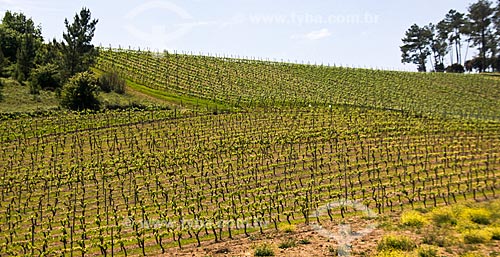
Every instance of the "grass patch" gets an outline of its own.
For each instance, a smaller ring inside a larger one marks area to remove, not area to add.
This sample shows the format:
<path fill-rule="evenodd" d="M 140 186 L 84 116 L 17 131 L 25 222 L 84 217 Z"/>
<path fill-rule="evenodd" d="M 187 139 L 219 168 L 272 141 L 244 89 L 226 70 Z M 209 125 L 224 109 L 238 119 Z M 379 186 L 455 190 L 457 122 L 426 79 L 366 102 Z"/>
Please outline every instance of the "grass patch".
<path fill-rule="evenodd" d="M 436 247 L 432 246 L 428 246 L 422 245 L 418 247 L 417 252 L 417 256 L 420 257 L 437 257 L 438 255 L 437 256 L 438 251 L 437 251 Z"/>
<path fill-rule="evenodd" d="M 427 219 L 417 211 L 407 211 L 402 214 L 401 219 L 400 221 L 402 225 L 412 227 L 420 228 L 427 223 Z"/>
<path fill-rule="evenodd" d="M 405 257 L 409 256 L 408 254 L 400 250 L 385 250 L 380 252 L 375 256 L 378 257 Z"/>
<path fill-rule="evenodd" d="M 487 225 L 491 224 L 491 214 L 487 209 L 481 208 L 477 208 L 479 209 L 468 209 L 467 211 L 467 215 L 470 220 L 471 221 L 477 224 L 483 225 Z"/>
<path fill-rule="evenodd" d="M 279 244 L 278 248 L 283 249 L 292 248 L 296 246 L 296 244 L 295 240 L 291 239 L 288 239 L 284 241 Z"/>
<path fill-rule="evenodd" d="M 275 254 L 272 245 L 268 244 L 261 244 L 255 248 L 254 256 L 275 256 Z"/>
<path fill-rule="evenodd" d="M 453 226 L 457 225 L 458 221 L 456 215 L 450 207 L 445 207 L 441 208 L 435 209 L 431 212 L 431 216 L 432 220 L 435 224 L 436 225 L 440 227 L 447 226 Z"/>
<path fill-rule="evenodd" d="M 398 235 L 388 235 L 383 237 L 383 238 L 379 243 L 377 247 L 378 252 L 379 251 L 390 251 L 394 250 L 407 251 L 411 251 L 415 249 L 416 245 L 412 239 L 405 236 Z"/>
<path fill-rule="evenodd" d="M 486 230 L 472 230 L 463 234 L 465 244 L 480 244 L 485 243 L 491 240 L 492 236 L 491 232 L 490 232 Z"/>
<path fill-rule="evenodd" d="M 292 233 L 296 231 L 296 227 L 295 225 L 285 224 L 280 227 L 280 229 L 281 231 L 288 234 Z"/>
<path fill-rule="evenodd" d="M 489 228 L 489 232 L 490 232 L 492 236 L 492 240 L 500 240 L 500 227 L 491 227 L 493 228 Z"/>

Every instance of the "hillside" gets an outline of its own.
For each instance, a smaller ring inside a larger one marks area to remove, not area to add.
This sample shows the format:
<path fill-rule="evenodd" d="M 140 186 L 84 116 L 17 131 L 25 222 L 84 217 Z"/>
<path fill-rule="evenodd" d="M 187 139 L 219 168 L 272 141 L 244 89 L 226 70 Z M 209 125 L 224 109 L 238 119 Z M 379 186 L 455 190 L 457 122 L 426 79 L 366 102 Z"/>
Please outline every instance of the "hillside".
<path fill-rule="evenodd" d="M 160 104 L 166 108 L 135 108 L 95 111 L 68 112 L 57 109 L 43 115 L 3 115 L 0 123 L 0 256 L 55 256 L 208 256 L 258 256 L 259 251 L 285 256 L 334 256 L 351 243 L 353 256 L 456 256 L 494 253 L 500 246 L 499 210 L 500 146 L 500 97 L 498 76 L 412 73 L 304 65 L 184 55 L 161 55 L 130 51 L 102 51 L 94 70 L 95 75 L 114 70 L 127 80 L 127 95 L 100 94 L 104 102 Z M 19 101 L 28 111 L 57 104 L 56 94 L 44 92 L 39 99 Z M 6 110 L 17 109 L 16 97 L 22 97 L 21 85 L 10 84 L 5 88 Z M 338 236 L 356 240 L 345 243 Z M 403 250 L 397 248 L 402 242 L 408 245 Z"/>
<path fill-rule="evenodd" d="M 201 99 L 209 101 L 213 104 L 221 104 L 239 107 L 314 106 L 345 105 L 404 111 L 418 115 L 435 116 L 453 116 L 498 119 L 500 115 L 500 84 L 495 77 L 469 74 L 415 73 L 295 64 L 189 55 L 145 52 L 125 50 L 111 50 L 101 49 L 97 67 L 102 70 L 116 70 L 126 78 L 149 88 L 179 97 L 185 97 L 194 104 Z"/>

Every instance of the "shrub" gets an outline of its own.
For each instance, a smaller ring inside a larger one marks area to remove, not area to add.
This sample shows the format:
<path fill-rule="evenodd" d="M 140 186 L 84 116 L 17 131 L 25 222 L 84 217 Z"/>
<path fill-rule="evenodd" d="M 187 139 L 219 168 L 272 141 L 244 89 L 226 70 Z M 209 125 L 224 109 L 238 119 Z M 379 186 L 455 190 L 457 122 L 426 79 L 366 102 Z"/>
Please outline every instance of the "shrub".
<path fill-rule="evenodd" d="M 491 233 L 493 241 L 494 240 L 500 240 L 500 228 L 498 227 L 492 227 L 494 228 L 490 228 L 489 231 Z"/>
<path fill-rule="evenodd" d="M 97 95 L 98 89 L 96 81 L 92 74 L 88 72 L 82 72 L 84 73 L 79 73 L 72 77 L 69 81 L 63 88 L 62 94 L 61 105 L 66 108 L 74 110 L 93 109 L 99 109 L 99 102 L 97 99 Z"/>
<path fill-rule="evenodd" d="M 271 245 L 267 244 L 263 244 L 255 248 L 254 256 L 275 256 L 274 251 Z"/>
<path fill-rule="evenodd" d="M 405 236 L 401 236 L 389 235 L 388 236 L 384 236 L 384 237 L 378 245 L 377 248 L 378 251 L 396 250 L 407 251 L 411 251 L 415 249 L 416 245 L 413 240 Z"/>
<path fill-rule="evenodd" d="M 447 207 L 448 208 L 442 208 L 436 209 L 432 211 L 432 219 L 437 226 L 453 225 L 451 226 L 453 226 L 457 224 L 457 219 L 455 214 L 451 208 Z"/>
<path fill-rule="evenodd" d="M 293 233 L 296 229 L 297 228 L 293 225 L 291 225 L 285 224 L 287 225 L 283 225 L 281 228 L 281 230 L 285 233 L 289 233 L 287 234 Z"/>
<path fill-rule="evenodd" d="M 464 242 L 468 244 L 479 244 L 487 242 L 492 238 L 492 234 L 489 231 L 485 230 L 471 230 L 463 235 L 464 237 Z"/>
<path fill-rule="evenodd" d="M 409 212 L 404 212 L 401 217 L 401 221 L 400 221 L 402 225 L 420 228 L 421 227 L 425 224 L 427 223 L 427 222 L 426 218 L 416 211 L 407 211 Z"/>
<path fill-rule="evenodd" d="M 378 257 L 407 257 L 408 255 L 404 252 L 400 250 L 385 250 L 380 252 L 375 256 Z"/>
<path fill-rule="evenodd" d="M 417 251 L 419 257 L 436 257 L 437 255 L 437 250 L 435 247 L 429 246 L 420 246 Z"/>
<path fill-rule="evenodd" d="M 47 89 L 52 91 L 60 87 L 60 77 L 57 66 L 53 64 L 47 64 L 39 67 L 31 71 L 30 78 L 30 94 L 38 94 L 40 89 Z"/>
<path fill-rule="evenodd" d="M 291 248 L 296 246 L 296 244 L 295 240 L 291 239 L 287 239 L 287 240 L 280 243 L 278 247 L 278 248 L 283 249 Z"/>
<path fill-rule="evenodd" d="M 460 64 L 456 63 L 451 65 L 446 68 L 446 72 L 451 73 L 464 73 L 465 71 L 465 67 Z"/>
<path fill-rule="evenodd" d="M 424 244 L 433 245 L 441 247 L 446 247 L 451 245 L 455 242 L 454 238 L 449 238 L 448 231 L 444 230 L 432 230 L 424 234 L 423 240 L 422 240 Z"/>
<path fill-rule="evenodd" d="M 491 222 L 491 213 L 487 210 L 483 208 L 479 208 L 481 209 L 469 209 L 468 212 L 468 216 L 471 221 L 477 224 L 486 225 L 490 224 Z"/>
<path fill-rule="evenodd" d="M 120 94 L 124 94 L 125 92 L 125 84 L 126 86 L 125 80 L 120 77 L 116 71 L 110 71 L 112 72 L 108 72 L 101 75 L 98 80 L 101 90 L 108 93 L 112 91 L 117 93 Z"/>

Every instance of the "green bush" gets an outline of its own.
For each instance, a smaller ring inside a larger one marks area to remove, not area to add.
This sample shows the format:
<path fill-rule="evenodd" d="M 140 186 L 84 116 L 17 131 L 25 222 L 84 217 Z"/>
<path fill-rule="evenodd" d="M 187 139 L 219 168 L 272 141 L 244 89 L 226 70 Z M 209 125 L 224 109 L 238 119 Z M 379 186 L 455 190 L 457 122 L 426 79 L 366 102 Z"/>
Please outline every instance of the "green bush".
<path fill-rule="evenodd" d="M 280 229 L 282 231 L 285 233 L 289 234 L 295 232 L 296 228 L 294 225 L 289 225 L 288 224 L 281 226 Z"/>
<path fill-rule="evenodd" d="M 422 240 L 424 244 L 433 245 L 441 247 L 446 247 L 452 245 L 456 242 L 455 238 L 450 238 L 449 231 L 440 229 L 436 230 L 432 229 L 434 230 L 427 231 L 424 235 L 423 240 Z"/>
<path fill-rule="evenodd" d="M 468 216 L 471 221 L 477 224 L 486 225 L 490 224 L 491 222 L 491 213 L 487 210 L 483 208 L 479 208 L 481 209 L 469 209 L 468 212 Z"/>
<path fill-rule="evenodd" d="M 254 256 L 275 256 L 274 251 L 272 246 L 268 244 L 263 244 L 255 248 Z"/>
<path fill-rule="evenodd" d="M 432 219 L 436 225 L 442 227 L 440 226 L 450 225 L 454 226 L 457 225 L 457 219 L 455 214 L 451 208 L 447 207 L 446 208 L 442 208 L 436 209 L 432 211 Z"/>
<path fill-rule="evenodd" d="M 464 238 L 464 242 L 468 244 L 478 244 L 485 243 L 491 240 L 492 239 L 492 235 L 489 231 L 485 230 L 472 230 L 468 232 L 464 234 L 463 233 Z"/>
<path fill-rule="evenodd" d="M 66 85 L 64 85 L 62 92 L 61 106 L 72 110 L 95 109 L 99 109 L 100 104 L 97 98 L 98 88 L 96 80 L 92 74 L 88 72 L 82 72 L 84 73 L 79 73 L 72 77 Z"/>
<path fill-rule="evenodd" d="M 404 252 L 400 250 L 385 250 L 380 252 L 375 256 L 378 257 L 407 257 L 408 255 Z"/>
<path fill-rule="evenodd" d="M 492 227 L 494 228 L 490 228 L 489 231 L 491 233 L 493 241 L 494 240 L 500 240 L 500 227 Z"/>
<path fill-rule="evenodd" d="M 420 246 L 417 251 L 419 257 L 436 257 L 437 255 L 437 250 L 435 247 L 431 246 Z"/>
<path fill-rule="evenodd" d="M 108 72 L 101 75 L 98 80 L 101 90 L 108 93 L 113 91 L 119 94 L 124 94 L 125 92 L 125 84 L 126 86 L 125 80 L 120 77 L 116 71 L 110 71 L 112 72 Z"/>
<path fill-rule="evenodd" d="M 30 72 L 30 94 L 38 94 L 40 89 L 47 89 L 53 91 L 61 86 L 60 84 L 61 82 L 60 77 L 57 66 L 53 64 L 49 64 L 40 66 Z"/>
<path fill-rule="evenodd" d="M 400 221 L 402 225 L 420 228 L 421 227 L 427 223 L 427 222 L 426 218 L 416 211 L 409 211 L 403 213 Z"/>
<path fill-rule="evenodd" d="M 416 247 L 416 245 L 413 240 L 405 236 L 388 235 L 383 237 L 383 239 L 379 243 L 377 247 L 378 252 L 379 251 L 388 251 L 393 250 L 410 251 L 414 250 Z"/>

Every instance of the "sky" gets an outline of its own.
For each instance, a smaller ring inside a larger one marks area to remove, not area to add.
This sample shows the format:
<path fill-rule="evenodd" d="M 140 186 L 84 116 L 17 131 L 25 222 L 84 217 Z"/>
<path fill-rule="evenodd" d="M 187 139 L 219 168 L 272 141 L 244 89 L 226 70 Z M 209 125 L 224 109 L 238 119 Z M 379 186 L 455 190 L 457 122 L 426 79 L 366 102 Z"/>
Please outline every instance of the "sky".
<path fill-rule="evenodd" d="M 438 23 L 451 8 L 465 13 L 468 6 L 475 1 L 465 0 L 355 0 L 351 1 L 329 0 L 149 0 L 144 1 L 128 0 L 117 1 L 109 0 L 70 1 L 52 0 L 43 1 L 27 0 L 0 0 L 0 12 L 1 18 L 6 10 L 22 12 L 42 26 L 42 34 L 46 40 L 62 39 L 65 18 L 71 21 L 76 13 L 84 6 L 90 9 L 93 17 L 99 19 L 93 43 L 98 46 L 149 49 L 153 51 L 164 51 L 258 59 L 354 67 L 414 71 L 417 67 L 412 64 L 401 65 L 401 53 L 399 47 L 405 32 L 412 24 L 426 25 L 430 22 Z"/>

